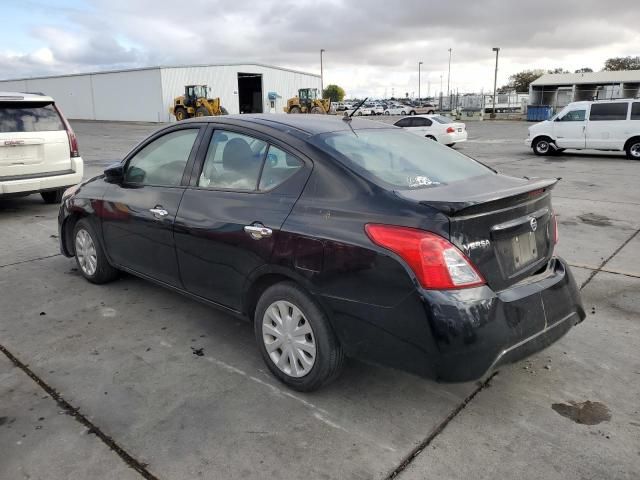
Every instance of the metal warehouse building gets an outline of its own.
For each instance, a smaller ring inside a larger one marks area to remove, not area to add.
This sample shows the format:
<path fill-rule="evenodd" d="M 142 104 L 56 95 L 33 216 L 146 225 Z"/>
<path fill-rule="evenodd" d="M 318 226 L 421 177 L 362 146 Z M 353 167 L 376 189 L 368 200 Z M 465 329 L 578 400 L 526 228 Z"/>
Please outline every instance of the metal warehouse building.
<path fill-rule="evenodd" d="M 550 106 L 557 110 L 574 101 L 601 99 L 630 98 L 637 98 L 640 94 L 640 70 L 632 70 L 628 71 L 611 71 L 565 74 L 545 74 L 531 83 L 529 94 L 529 105 L 543 105 Z"/>
<path fill-rule="evenodd" d="M 76 74 L 0 81 L 0 91 L 27 92 L 39 92 L 52 96 L 61 107 L 67 117 L 73 119 L 164 122 L 175 120 L 168 112 L 175 96 L 184 94 L 184 86 L 191 84 L 205 84 L 211 87 L 211 97 L 220 97 L 222 105 L 231 113 L 243 113 L 282 112 L 288 98 L 295 96 L 300 88 L 321 88 L 320 75 L 260 64 L 225 64 L 223 65 L 163 66 L 137 69 Z"/>

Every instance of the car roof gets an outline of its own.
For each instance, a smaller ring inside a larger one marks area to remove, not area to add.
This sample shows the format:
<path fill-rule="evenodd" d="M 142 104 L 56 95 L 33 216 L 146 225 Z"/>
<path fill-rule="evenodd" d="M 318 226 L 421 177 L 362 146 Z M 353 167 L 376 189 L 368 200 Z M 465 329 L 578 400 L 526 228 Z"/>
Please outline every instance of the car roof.
<path fill-rule="evenodd" d="M 310 136 L 324 133 L 342 131 L 348 131 L 362 129 L 387 128 L 395 128 L 391 125 L 380 122 L 353 117 L 349 121 L 343 120 L 344 116 L 336 115 L 296 114 L 239 114 L 208 117 L 196 117 L 183 121 L 183 123 L 198 122 L 216 123 L 223 124 L 251 126 L 251 124 L 269 127 L 279 131 L 292 133 L 291 129 Z"/>
<path fill-rule="evenodd" d="M 25 102 L 54 102 L 53 98 L 40 93 L 18 92 L 0 92 L 0 101 Z"/>

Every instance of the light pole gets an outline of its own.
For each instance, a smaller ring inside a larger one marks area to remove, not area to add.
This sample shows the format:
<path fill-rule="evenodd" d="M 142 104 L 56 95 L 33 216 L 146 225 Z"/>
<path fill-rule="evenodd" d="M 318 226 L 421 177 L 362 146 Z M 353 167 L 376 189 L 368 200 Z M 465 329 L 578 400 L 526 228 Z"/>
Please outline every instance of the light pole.
<path fill-rule="evenodd" d="M 320 93 L 322 97 L 323 95 L 324 88 L 323 85 L 323 53 L 326 50 L 322 49 L 320 51 L 320 64 L 321 76 L 320 74 L 321 80 L 321 91 Z"/>
<path fill-rule="evenodd" d="M 418 63 L 418 100 L 420 103 L 421 93 L 421 66 L 423 63 L 424 62 L 420 61 Z"/>
<path fill-rule="evenodd" d="M 500 48 L 499 47 L 495 47 L 492 49 L 496 54 L 495 70 L 494 77 L 494 84 L 492 112 L 490 116 L 490 118 L 495 118 L 496 102 L 497 79 L 498 65 L 498 60 Z"/>
<path fill-rule="evenodd" d="M 447 92 L 447 96 L 449 99 L 450 95 L 450 80 L 451 62 L 452 52 L 452 48 L 450 48 L 448 49 L 449 53 L 449 57 L 448 72 Z"/>

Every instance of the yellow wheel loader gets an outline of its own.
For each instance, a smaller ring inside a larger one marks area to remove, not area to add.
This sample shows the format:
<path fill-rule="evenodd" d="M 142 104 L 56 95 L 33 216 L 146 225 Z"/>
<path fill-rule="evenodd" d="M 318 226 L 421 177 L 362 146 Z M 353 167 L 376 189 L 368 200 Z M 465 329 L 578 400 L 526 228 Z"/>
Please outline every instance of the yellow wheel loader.
<path fill-rule="evenodd" d="M 325 114 L 329 113 L 331 105 L 330 99 L 324 99 L 320 98 L 318 89 L 312 88 L 307 88 L 303 89 L 299 89 L 297 96 L 287 100 L 287 104 L 284 108 L 285 113 L 297 114 L 302 113 L 321 114 Z"/>
<path fill-rule="evenodd" d="M 170 113 L 174 115 L 178 121 L 193 117 L 214 116 L 228 114 L 227 110 L 220 105 L 220 98 L 206 98 L 210 90 L 206 85 L 187 85 L 185 88 L 185 94 L 174 98 L 173 106 L 170 109 Z"/>

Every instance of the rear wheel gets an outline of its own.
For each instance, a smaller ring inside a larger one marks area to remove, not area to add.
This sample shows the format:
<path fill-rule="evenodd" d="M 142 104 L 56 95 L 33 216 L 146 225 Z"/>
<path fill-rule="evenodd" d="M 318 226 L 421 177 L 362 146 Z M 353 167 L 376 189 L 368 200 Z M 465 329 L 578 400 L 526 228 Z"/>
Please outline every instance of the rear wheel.
<path fill-rule="evenodd" d="M 634 160 L 640 160 L 640 138 L 637 138 L 630 141 L 627 145 L 626 150 L 627 158 Z"/>
<path fill-rule="evenodd" d="M 543 137 L 541 138 L 535 139 L 532 145 L 532 148 L 535 154 L 542 156 L 549 155 L 553 149 L 551 146 L 550 139 Z"/>
<path fill-rule="evenodd" d="M 64 193 L 64 189 L 59 189 L 55 190 L 47 191 L 40 193 L 43 200 L 46 204 L 58 204 L 61 202 L 63 193 Z"/>
<path fill-rule="evenodd" d="M 174 110 L 174 114 L 175 116 L 177 121 L 180 121 L 185 119 L 188 117 L 186 109 L 182 107 L 178 107 Z"/>
<path fill-rule="evenodd" d="M 416 111 L 415 110 L 411 110 L 409 113 L 409 115 L 416 115 Z M 404 112 L 401 113 L 404 114 Z"/>
<path fill-rule="evenodd" d="M 294 106 L 290 108 L 289 111 L 290 114 L 300 114 L 301 112 L 301 111 L 300 107 L 296 106 Z"/>
<path fill-rule="evenodd" d="M 321 108 L 317 106 L 316 106 L 312 108 L 310 112 L 312 114 L 325 114 L 326 112 Z"/>
<path fill-rule="evenodd" d="M 281 382 L 298 391 L 313 391 L 337 377 L 344 362 L 343 350 L 331 328 L 327 316 L 312 298 L 293 282 L 281 282 L 267 289 L 260 298 L 255 311 L 254 326 L 256 339 L 263 358 L 269 369 Z"/>
<path fill-rule="evenodd" d="M 388 111 L 384 111 L 384 115 L 390 115 L 390 112 Z"/>
<path fill-rule="evenodd" d="M 204 107 L 198 107 L 195 114 L 196 117 L 202 117 L 209 116 L 209 114 L 208 110 Z"/>
<path fill-rule="evenodd" d="M 75 255 L 77 266 L 84 277 L 89 281 L 96 284 L 106 283 L 115 279 L 118 275 L 118 270 L 109 264 L 95 231 L 87 219 L 80 219 L 75 225 L 73 234 Z"/>

